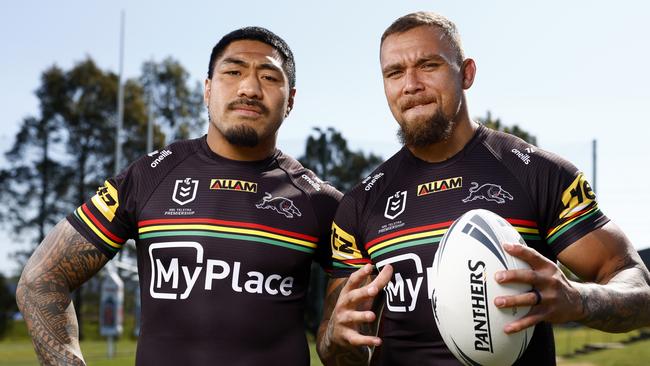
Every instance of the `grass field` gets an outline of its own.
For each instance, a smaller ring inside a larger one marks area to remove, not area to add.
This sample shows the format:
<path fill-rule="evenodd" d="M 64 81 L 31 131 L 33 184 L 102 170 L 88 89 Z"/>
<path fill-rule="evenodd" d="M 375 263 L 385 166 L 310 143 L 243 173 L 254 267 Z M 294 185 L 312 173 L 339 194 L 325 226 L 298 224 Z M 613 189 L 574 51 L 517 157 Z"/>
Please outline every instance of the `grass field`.
<path fill-rule="evenodd" d="M 611 344 L 624 341 L 635 335 L 639 334 L 639 331 L 621 334 L 611 334 L 584 328 L 564 329 L 560 328 L 555 330 L 557 355 L 560 356 L 558 365 L 565 366 L 636 366 L 650 364 L 650 339 L 627 344 L 624 348 L 617 348 L 601 350 L 586 354 L 576 354 L 575 351 L 582 348 L 585 343 L 600 344 Z M 82 350 L 88 364 L 94 366 L 134 366 L 136 344 L 135 340 L 124 338 L 117 343 L 115 358 L 109 360 L 106 356 L 107 349 L 106 342 L 102 340 L 91 340 L 82 342 Z M 19 366 L 38 365 L 32 346 L 30 341 L 22 337 L 24 329 L 16 326 L 10 338 L 0 341 L 0 366 Z M 322 366 L 315 352 L 313 339 L 310 339 L 311 357 L 311 365 Z"/>

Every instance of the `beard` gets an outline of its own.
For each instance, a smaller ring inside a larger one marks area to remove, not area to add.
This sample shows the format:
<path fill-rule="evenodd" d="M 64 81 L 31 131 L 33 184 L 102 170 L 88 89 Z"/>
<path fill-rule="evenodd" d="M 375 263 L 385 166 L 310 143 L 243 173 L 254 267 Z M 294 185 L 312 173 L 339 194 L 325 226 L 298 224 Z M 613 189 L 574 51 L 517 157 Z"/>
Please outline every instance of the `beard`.
<path fill-rule="evenodd" d="M 451 136 L 454 124 L 453 120 L 445 117 L 439 109 L 428 120 L 421 123 L 414 123 L 409 125 L 408 123 L 401 123 L 397 135 L 399 141 L 403 144 L 412 147 L 425 147 L 429 145 L 441 142 L 447 139 Z"/>
<path fill-rule="evenodd" d="M 213 124 L 213 122 L 209 112 L 208 115 L 209 123 L 212 124 L 219 130 L 226 140 L 231 144 L 235 146 L 248 147 L 256 147 L 259 143 L 259 136 L 257 132 L 252 128 L 248 126 L 244 125 L 234 126 L 230 128 L 224 129 L 220 128 L 216 123 Z"/>
<path fill-rule="evenodd" d="M 247 147 L 256 147 L 259 142 L 259 137 L 256 131 L 252 128 L 248 126 L 240 125 L 227 129 L 223 134 L 225 139 L 231 144 L 236 146 Z"/>

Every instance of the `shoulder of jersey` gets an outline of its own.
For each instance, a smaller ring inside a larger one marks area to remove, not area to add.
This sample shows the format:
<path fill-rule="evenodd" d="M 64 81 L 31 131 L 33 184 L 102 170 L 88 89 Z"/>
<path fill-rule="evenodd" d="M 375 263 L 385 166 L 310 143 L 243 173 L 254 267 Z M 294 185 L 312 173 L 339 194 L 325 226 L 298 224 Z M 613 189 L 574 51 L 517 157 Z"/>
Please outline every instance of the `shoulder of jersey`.
<path fill-rule="evenodd" d="M 507 133 L 486 128 L 487 131 L 484 143 L 491 152 L 506 165 L 514 168 L 535 169 L 544 169 L 559 165 L 563 165 L 567 163 L 564 159 L 552 153 L 537 147 L 514 135 Z"/>
<path fill-rule="evenodd" d="M 306 168 L 297 160 L 281 152 L 277 158 L 280 169 L 284 171 L 295 186 L 308 195 L 313 197 L 324 196 L 331 196 L 338 200 L 341 198 L 342 194 L 328 182 L 322 180 L 312 171 Z"/>
<path fill-rule="evenodd" d="M 200 139 L 193 139 L 177 141 L 161 149 L 149 153 L 136 160 L 129 169 L 130 169 L 135 176 L 141 176 L 148 181 L 156 181 L 163 178 L 179 164 L 190 156 L 197 152 L 201 148 Z"/>
<path fill-rule="evenodd" d="M 381 164 L 372 172 L 353 187 L 348 193 L 348 195 L 359 198 L 363 197 L 364 200 L 368 200 L 370 197 L 374 197 L 381 194 L 395 177 L 403 173 L 399 170 L 405 156 L 403 149 L 396 153 L 387 160 Z"/>

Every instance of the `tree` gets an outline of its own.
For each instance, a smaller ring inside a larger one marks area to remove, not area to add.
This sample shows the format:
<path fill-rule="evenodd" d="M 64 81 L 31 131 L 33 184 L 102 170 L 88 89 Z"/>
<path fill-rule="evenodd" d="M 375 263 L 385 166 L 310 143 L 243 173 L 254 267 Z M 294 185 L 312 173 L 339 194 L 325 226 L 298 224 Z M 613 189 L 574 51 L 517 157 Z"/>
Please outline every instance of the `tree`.
<path fill-rule="evenodd" d="M 40 117 L 25 117 L 12 147 L 5 155 L 10 167 L 0 173 L 2 181 L 2 196 L 4 204 L 2 214 L 3 224 L 10 227 L 11 231 L 19 241 L 37 243 L 43 240 L 46 231 L 58 221 L 71 207 L 66 197 L 69 191 L 71 169 L 57 160 L 61 158 L 63 134 L 61 118 L 57 111 L 60 107 L 60 96 L 63 90 L 65 76 L 63 71 L 54 65 L 43 73 L 41 79 L 41 86 L 37 89 L 36 94 L 40 101 Z M 27 260 L 33 249 L 16 252 L 16 257 L 21 265 Z"/>
<path fill-rule="evenodd" d="M 344 192 L 350 189 L 384 160 L 382 158 L 371 153 L 366 155 L 361 151 L 353 152 L 348 148 L 347 142 L 340 132 L 329 126 L 327 129 L 314 128 L 315 135 L 310 135 L 306 142 L 305 154 L 298 159 L 305 167 L 314 171 L 321 179 L 329 181 L 333 186 Z"/>
<path fill-rule="evenodd" d="M 315 135 L 310 135 L 307 139 L 305 153 L 299 160 L 305 167 L 312 170 L 322 179 L 328 181 L 335 187 L 344 192 L 349 190 L 379 165 L 384 159 L 371 153 L 367 155 L 361 151 L 353 152 L 347 147 L 347 142 L 340 132 L 331 127 L 326 129 L 314 128 Z M 312 263 L 309 289 L 307 296 L 307 302 L 305 318 L 307 329 L 316 334 L 321 318 L 326 282 L 326 276 L 318 265 Z"/>
<path fill-rule="evenodd" d="M 505 132 L 517 136 L 521 138 L 527 142 L 533 145 L 537 145 L 536 141 L 536 137 L 526 131 L 522 129 L 516 124 L 511 127 L 506 126 L 502 124 L 500 118 L 493 119 L 490 111 L 488 111 L 485 118 L 480 117 L 476 118 L 479 122 L 489 128 L 499 131 Z"/>
<path fill-rule="evenodd" d="M 189 83 L 189 74 L 178 61 L 169 57 L 158 63 L 153 61 L 145 62 L 142 67 L 142 74 L 139 81 L 147 93 L 147 99 L 152 104 L 155 120 L 172 140 L 184 139 L 202 134 L 204 130 L 205 121 L 202 116 L 204 110 L 202 86 L 198 81 L 192 88 Z"/>

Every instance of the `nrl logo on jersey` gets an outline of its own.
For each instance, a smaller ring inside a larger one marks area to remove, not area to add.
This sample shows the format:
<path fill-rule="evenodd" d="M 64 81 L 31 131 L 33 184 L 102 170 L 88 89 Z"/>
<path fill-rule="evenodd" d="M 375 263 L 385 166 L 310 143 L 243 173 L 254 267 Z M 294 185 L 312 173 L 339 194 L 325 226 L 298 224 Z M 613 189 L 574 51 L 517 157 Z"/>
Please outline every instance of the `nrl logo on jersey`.
<path fill-rule="evenodd" d="M 450 178 L 426 183 L 418 185 L 417 190 L 417 196 L 422 196 L 427 195 L 438 192 L 461 188 L 462 186 L 462 177 L 453 177 L 455 178 Z"/>
<path fill-rule="evenodd" d="M 397 191 L 393 196 L 388 197 L 385 209 L 384 216 L 385 217 L 392 220 L 394 219 L 404 212 L 406 204 L 407 191 Z"/>
<path fill-rule="evenodd" d="M 195 200 L 199 182 L 199 180 L 194 180 L 190 178 L 184 178 L 186 179 L 176 180 L 172 196 L 172 200 L 176 203 L 180 205 L 184 205 L 191 202 Z"/>
<path fill-rule="evenodd" d="M 211 180 L 210 189 L 213 190 L 222 190 L 239 191 L 253 193 L 257 193 L 257 183 L 240 180 L 215 178 Z"/>

